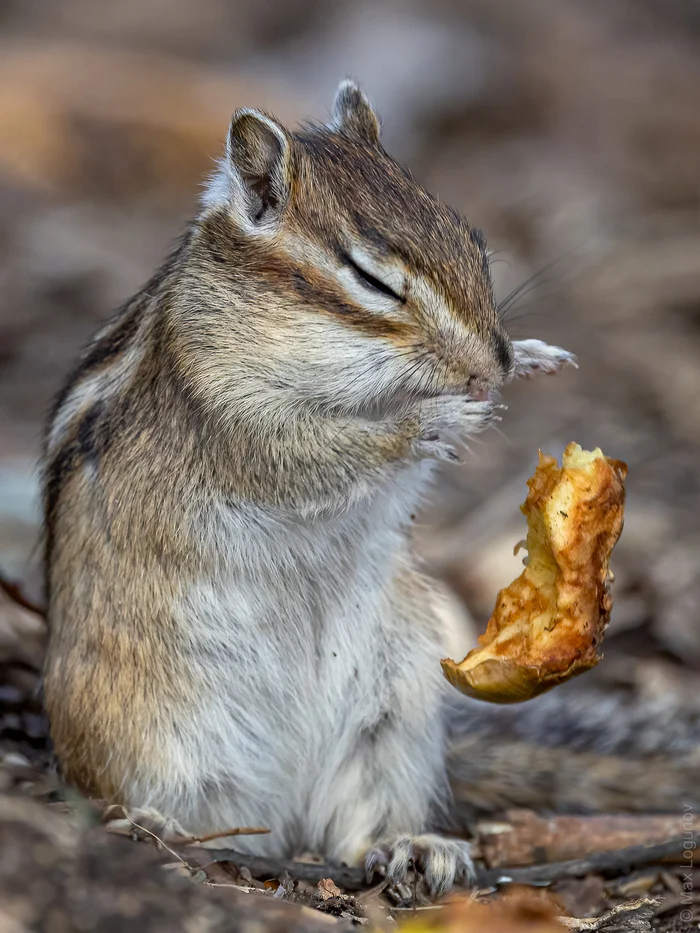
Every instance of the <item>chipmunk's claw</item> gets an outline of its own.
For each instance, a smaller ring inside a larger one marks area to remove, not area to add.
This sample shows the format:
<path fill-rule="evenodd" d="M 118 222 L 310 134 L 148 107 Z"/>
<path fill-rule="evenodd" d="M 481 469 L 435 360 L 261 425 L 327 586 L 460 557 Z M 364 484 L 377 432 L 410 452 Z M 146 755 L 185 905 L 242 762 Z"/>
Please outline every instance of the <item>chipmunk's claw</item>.
<path fill-rule="evenodd" d="M 468 843 L 462 840 L 446 838 L 436 835 L 411 836 L 404 835 L 385 843 L 381 843 L 370 850 L 365 859 L 365 866 L 368 879 L 372 878 L 375 872 L 382 874 L 398 891 L 409 890 L 417 883 L 432 897 L 440 897 L 449 891 L 455 883 L 467 883 L 472 879 L 474 870 Z"/>
<path fill-rule="evenodd" d="M 526 378 L 537 373 L 552 374 L 559 372 L 566 364 L 578 369 L 578 363 L 574 354 L 562 348 L 550 345 L 536 339 L 513 341 L 513 346 L 515 362 L 513 373 L 513 378 Z"/>

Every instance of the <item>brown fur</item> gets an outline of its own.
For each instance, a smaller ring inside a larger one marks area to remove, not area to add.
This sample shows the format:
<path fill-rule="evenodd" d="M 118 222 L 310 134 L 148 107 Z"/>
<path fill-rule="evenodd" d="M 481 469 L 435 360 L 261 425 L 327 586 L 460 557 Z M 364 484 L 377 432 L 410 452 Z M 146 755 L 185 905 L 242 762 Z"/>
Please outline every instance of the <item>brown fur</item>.
<path fill-rule="evenodd" d="M 513 371 L 513 351 L 496 313 L 483 238 L 462 217 L 424 191 L 379 145 L 376 119 L 347 101 L 345 128 L 312 127 L 292 135 L 263 117 L 239 116 L 232 125 L 228 151 L 237 174 L 223 194 L 211 197 L 159 272 L 90 343 L 56 401 L 45 446 L 44 477 L 50 641 L 46 664 L 45 694 L 57 756 L 68 778 L 88 792 L 132 804 L 130 786 L 145 772 L 159 776 L 173 767 L 164 751 L 165 737 L 177 737 L 198 695 L 191 665 L 202 660 L 189 643 L 191 633 L 175 622 L 175 607 L 201 579 L 214 578 L 228 557 L 210 546 L 217 529 L 212 517 L 223 504 L 253 503 L 301 522 L 340 513 L 358 497 L 366 497 L 411 462 L 424 425 L 418 402 L 498 387 Z M 372 294 L 364 302 L 335 273 L 356 276 L 345 257 L 360 245 L 365 254 L 402 271 L 404 292 L 384 310 L 372 310 Z M 426 586 L 412 565 L 395 583 L 395 606 L 424 607 Z M 426 304 L 416 283 L 432 290 Z M 433 637 L 429 617 L 419 623 Z"/>

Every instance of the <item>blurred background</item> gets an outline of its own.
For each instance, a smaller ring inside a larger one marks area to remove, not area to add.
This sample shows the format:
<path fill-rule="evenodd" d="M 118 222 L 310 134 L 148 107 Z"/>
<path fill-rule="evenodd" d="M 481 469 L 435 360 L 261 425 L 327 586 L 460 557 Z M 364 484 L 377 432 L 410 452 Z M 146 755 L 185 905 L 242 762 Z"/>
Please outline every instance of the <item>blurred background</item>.
<path fill-rule="evenodd" d="M 518 509 L 539 448 L 558 455 L 569 440 L 596 447 L 630 464 L 626 530 L 614 556 L 615 605 L 604 664 L 590 675 L 628 689 L 669 690 L 692 684 L 700 666 L 700 146 L 700 7 L 695 0 L 342 0 L 245 0 L 125 0 L 110 4 L 84 0 L 0 0 L 0 567 L 36 592 L 37 459 L 46 408 L 81 345 L 107 315 L 145 281 L 194 210 L 202 181 L 220 152 L 231 111 L 242 104 L 267 109 L 286 122 L 327 117 L 338 79 L 350 74 L 362 82 L 383 119 L 385 144 L 430 189 L 483 229 L 495 255 L 493 269 L 500 299 L 525 282 L 508 313 L 511 335 L 557 342 L 578 354 L 580 370 L 509 387 L 502 432 L 481 437 L 466 465 L 446 470 L 419 534 L 430 567 L 447 581 L 480 628 L 493 608 L 496 591 L 521 569 L 511 550 L 525 528 Z M 5 675 L 2 697 L 10 707 L 33 682 L 43 639 L 41 621 L 0 597 L 0 657 Z M 43 726 L 22 708 L 23 721 L 8 712 L 1 735 L 23 734 L 40 746 Z"/>
<path fill-rule="evenodd" d="M 493 251 L 493 275 L 513 337 L 538 337 L 576 352 L 581 369 L 508 387 L 502 430 L 479 437 L 466 464 L 445 469 L 417 532 L 429 569 L 448 583 L 454 595 L 454 656 L 460 657 L 492 611 L 497 590 L 521 571 L 513 550 L 526 525 L 518 510 L 540 449 L 558 455 L 572 439 L 629 463 L 627 526 L 613 557 L 615 602 L 603 663 L 590 673 L 525 706 L 503 709 L 478 703 L 456 753 L 460 816 L 502 808 L 504 801 L 537 809 L 673 810 L 697 798 L 700 721 L 700 112 L 700 4 L 695 0 L 138 0 L 0 0 L 0 569 L 41 600 L 37 461 L 47 406 L 81 347 L 101 321 L 145 282 L 196 209 L 202 181 L 220 153 L 232 109 L 244 104 L 268 110 L 287 123 L 327 117 L 338 81 L 349 74 L 363 83 L 383 120 L 383 142 L 428 188 L 482 228 Z M 124 912 L 124 928 L 156 930 L 201 926 L 224 894 L 159 869 L 162 858 L 147 846 L 122 848 L 104 833 L 77 837 L 58 811 L 73 799 L 52 774 L 38 686 L 45 634 L 43 620 L 0 595 L 0 902 L 20 916 L 51 914 L 50 931 L 95 929 L 94 910 Z M 567 907 L 578 916 L 603 908 L 603 880 L 589 877 L 569 890 Z M 620 887 L 620 898 L 650 891 L 654 875 L 640 886 Z M 148 911 L 173 918 L 162 926 L 145 924 Z M 76 819 L 93 821 L 83 802 L 74 801 Z M 664 885 L 677 895 L 681 882 L 666 873 Z M 244 905 L 260 931 L 256 904 Z"/>

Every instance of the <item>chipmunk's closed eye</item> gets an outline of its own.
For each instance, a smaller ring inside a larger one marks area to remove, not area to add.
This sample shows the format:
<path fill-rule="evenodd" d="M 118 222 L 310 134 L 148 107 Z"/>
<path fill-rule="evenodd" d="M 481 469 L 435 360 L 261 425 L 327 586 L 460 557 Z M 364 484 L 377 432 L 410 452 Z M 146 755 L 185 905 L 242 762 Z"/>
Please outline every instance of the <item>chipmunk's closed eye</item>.
<path fill-rule="evenodd" d="M 365 286 L 379 292 L 400 302 L 405 303 L 406 299 L 397 293 L 385 283 L 368 272 L 356 263 L 350 256 L 346 255 L 344 258 L 348 266 L 352 269 L 356 276 Z"/>

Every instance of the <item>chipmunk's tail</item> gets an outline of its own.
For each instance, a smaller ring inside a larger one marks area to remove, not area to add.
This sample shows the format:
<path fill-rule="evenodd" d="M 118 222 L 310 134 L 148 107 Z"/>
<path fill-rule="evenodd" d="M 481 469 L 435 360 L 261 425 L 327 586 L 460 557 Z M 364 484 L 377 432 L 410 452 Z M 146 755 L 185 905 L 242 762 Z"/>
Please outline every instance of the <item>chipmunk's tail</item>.
<path fill-rule="evenodd" d="M 650 696 L 625 696 L 572 682 L 528 703 L 510 707 L 496 707 L 457 696 L 450 703 L 449 771 L 456 804 L 456 817 L 462 827 L 484 814 L 520 807 L 563 813 L 677 812 L 686 807 L 700 807 L 700 699 L 667 692 Z"/>

